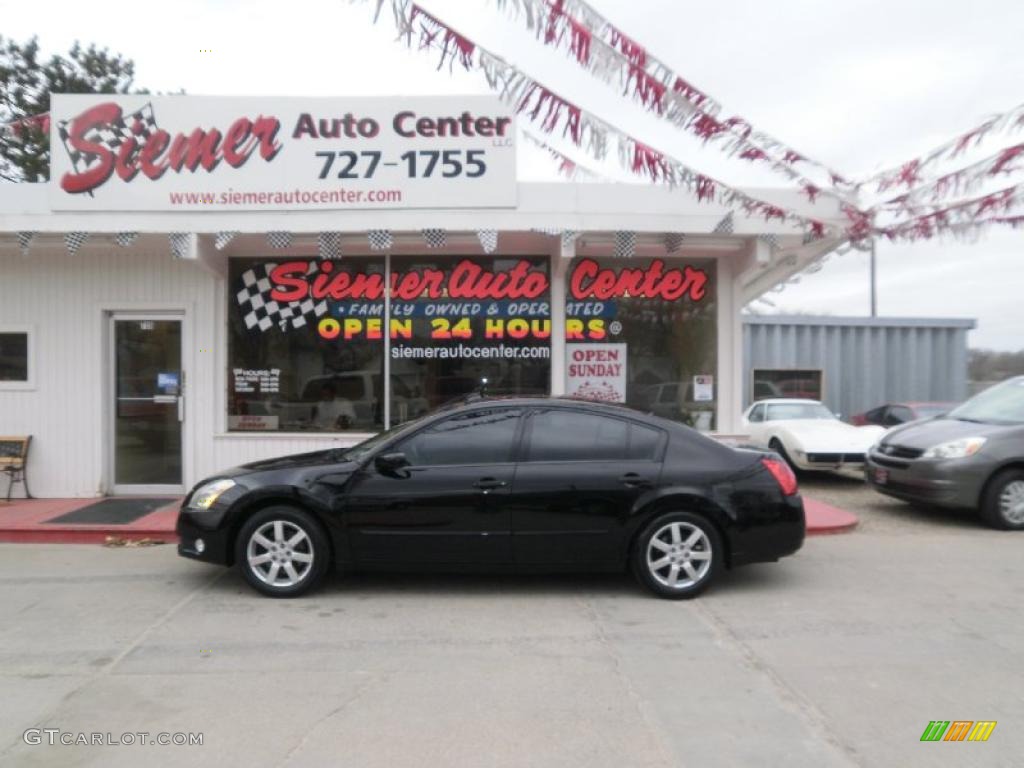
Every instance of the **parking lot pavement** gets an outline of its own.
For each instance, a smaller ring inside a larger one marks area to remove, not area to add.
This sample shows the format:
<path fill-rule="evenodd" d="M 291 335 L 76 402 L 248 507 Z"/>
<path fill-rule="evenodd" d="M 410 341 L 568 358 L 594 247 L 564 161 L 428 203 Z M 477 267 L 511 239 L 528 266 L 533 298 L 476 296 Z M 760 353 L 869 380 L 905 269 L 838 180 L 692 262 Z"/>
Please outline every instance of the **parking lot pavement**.
<path fill-rule="evenodd" d="M 325 588 L 306 598 L 279 602 L 254 595 L 236 573 L 179 559 L 171 547 L 110 549 L 81 545 L 0 545 L 0 685 L 0 766 L 126 766 L 559 766 L 1017 766 L 1024 751 L 1024 618 L 1019 608 L 1019 585 L 1024 582 L 1023 536 L 990 531 L 968 519 L 926 515 L 862 491 L 853 480 L 807 480 L 807 491 L 861 515 L 862 526 L 851 534 L 811 538 L 796 557 L 731 572 L 701 599 L 679 603 L 650 598 L 625 576 L 517 577 L 362 576 L 333 578 Z M 202 732 L 203 746 L 56 746 L 24 744 L 22 732 L 32 726 L 72 733 Z M 926 724 L 933 720 L 998 720 L 988 743 L 921 743 Z"/>

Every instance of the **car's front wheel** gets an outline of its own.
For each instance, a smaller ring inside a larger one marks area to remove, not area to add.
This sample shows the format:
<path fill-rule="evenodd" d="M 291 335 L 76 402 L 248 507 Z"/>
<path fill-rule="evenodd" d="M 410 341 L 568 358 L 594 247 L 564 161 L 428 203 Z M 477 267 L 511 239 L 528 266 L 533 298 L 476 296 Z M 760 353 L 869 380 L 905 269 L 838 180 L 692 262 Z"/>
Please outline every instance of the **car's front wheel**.
<path fill-rule="evenodd" d="M 983 497 L 980 511 L 983 521 L 996 528 L 1018 530 L 1024 529 L 1024 470 L 1010 469 L 999 473 L 990 481 Z"/>
<path fill-rule="evenodd" d="M 795 472 L 799 470 L 789 455 L 782 443 L 778 438 L 772 438 L 769 444 L 769 449 L 778 454 L 790 467 Z"/>
<path fill-rule="evenodd" d="M 274 506 L 257 511 L 242 527 L 236 541 L 236 561 L 248 583 L 263 594 L 275 597 L 295 597 L 316 586 L 328 570 L 330 555 L 327 537 L 319 523 L 306 511 L 290 506 Z"/>
<path fill-rule="evenodd" d="M 682 599 L 695 597 L 708 588 L 723 566 L 724 554 L 720 536 L 712 524 L 702 517 L 687 512 L 675 512 L 660 516 L 647 526 L 637 538 L 632 555 L 632 566 L 639 580 L 657 596 L 673 599 Z"/>

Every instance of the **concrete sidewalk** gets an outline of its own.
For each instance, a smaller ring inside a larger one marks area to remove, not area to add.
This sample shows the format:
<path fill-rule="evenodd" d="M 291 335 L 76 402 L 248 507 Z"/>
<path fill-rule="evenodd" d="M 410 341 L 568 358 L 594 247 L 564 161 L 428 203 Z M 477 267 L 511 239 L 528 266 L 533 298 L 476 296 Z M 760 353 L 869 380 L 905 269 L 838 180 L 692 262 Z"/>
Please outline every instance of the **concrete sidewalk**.
<path fill-rule="evenodd" d="M 96 502 L 99 499 L 49 499 L 15 500 L 6 504 L 0 502 L 0 542 L 67 543 L 104 543 L 110 537 L 126 541 L 150 540 L 175 543 L 177 539 L 174 529 L 181 498 L 168 498 L 168 505 L 128 524 L 68 524 L 47 522 L 54 518 Z M 828 504 L 804 498 L 808 535 L 847 532 L 857 525 L 857 517 L 850 512 Z"/>

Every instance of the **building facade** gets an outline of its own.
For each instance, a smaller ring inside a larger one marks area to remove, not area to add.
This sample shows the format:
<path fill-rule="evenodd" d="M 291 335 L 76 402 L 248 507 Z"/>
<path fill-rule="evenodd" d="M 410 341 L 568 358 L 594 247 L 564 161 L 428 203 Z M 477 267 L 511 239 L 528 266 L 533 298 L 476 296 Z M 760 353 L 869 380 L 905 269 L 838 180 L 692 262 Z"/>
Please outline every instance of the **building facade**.
<path fill-rule="evenodd" d="M 977 326 L 974 319 L 835 317 L 831 316 L 743 315 L 744 380 L 744 404 L 765 397 L 808 397 L 820 400 L 845 418 L 891 402 L 960 402 L 968 397 L 968 332 Z"/>
<path fill-rule="evenodd" d="M 655 410 L 709 432 L 737 432 L 744 387 L 740 309 L 752 298 L 835 247 L 835 238 L 810 241 L 784 223 L 747 220 L 671 189 L 624 185 L 519 183 L 505 153 L 514 150 L 513 138 L 463 145 L 465 136 L 447 136 L 460 154 L 461 186 L 438 179 L 402 177 L 392 198 L 348 200 L 366 179 L 355 179 L 345 193 L 318 188 L 328 153 L 292 150 L 310 139 L 305 116 L 319 105 L 193 100 L 138 106 L 140 98 L 85 97 L 66 103 L 67 120 L 54 115 L 53 182 L 0 185 L 0 434 L 34 436 L 27 472 L 34 495 L 55 497 L 180 491 L 226 467 L 278 455 L 351 445 L 484 386 L 493 394 L 563 394 L 604 399 Z M 105 116 L 129 114 L 132 135 L 149 137 L 141 147 L 109 151 L 91 128 L 102 105 Z M 154 126 L 206 124 L 243 109 L 255 118 L 232 122 L 220 147 L 205 133 L 161 140 Z M 278 201 L 255 190 L 305 173 L 310 189 Z M 471 159 L 506 176 L 478 188 L 464 178 Z M 365 107 L 381 126 L 411 110 L 385 100 Z M 374 150 L 410 175 L 417 156 L 385 145 Z M 270 114 L 297 125 L 263 153 Z M 761 191 L 778 205 L 809 208 L 797 194 Z M 403 117 L 403 129 L 417 125 L 436 142 L 440 128 Z M 813 214 L 830 224 L 840 215 L 818 204 Z M 474 103 L 474 110 L 495 114 L 499 105 Z M 106 176 L 89 173 L 109 160 Z"/>

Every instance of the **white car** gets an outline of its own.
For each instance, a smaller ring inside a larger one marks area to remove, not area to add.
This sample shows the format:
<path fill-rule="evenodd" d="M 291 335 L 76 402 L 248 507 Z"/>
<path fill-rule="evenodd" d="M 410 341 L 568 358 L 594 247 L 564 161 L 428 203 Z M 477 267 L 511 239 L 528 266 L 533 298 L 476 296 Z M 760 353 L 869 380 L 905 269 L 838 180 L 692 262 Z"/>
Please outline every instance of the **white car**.
<path fill-rule="evenodd" d="M 834 470 L 843 468 L 862 469 L 868 449 L 878 441 L 887 430 L 877 426 L 856 427 L 843 422 L 819 401 L 803 399 L 766 399 L 753 404 L 743 413 L 743 427 L 753 445 L 774 450 L 789 462 L 792 467 L 803 470 Z"/>

